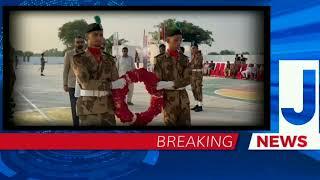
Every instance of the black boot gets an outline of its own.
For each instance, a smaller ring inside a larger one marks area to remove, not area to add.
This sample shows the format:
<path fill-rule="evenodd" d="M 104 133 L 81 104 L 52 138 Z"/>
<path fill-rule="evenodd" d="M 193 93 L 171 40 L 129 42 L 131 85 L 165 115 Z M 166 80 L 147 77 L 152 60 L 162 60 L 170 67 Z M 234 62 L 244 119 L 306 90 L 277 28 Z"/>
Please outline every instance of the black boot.
<path fill-rule="evenodd" d="M 196 110 L 198 107 L 198 105 L 196 105 L 192 108 L 190 109 L 192 110 Z"/>
<path fill-rule="evenodd" d="M 198 106 L 195 110 L 195 112 L 199 112 L 203 111 L 202 106 Z"/>

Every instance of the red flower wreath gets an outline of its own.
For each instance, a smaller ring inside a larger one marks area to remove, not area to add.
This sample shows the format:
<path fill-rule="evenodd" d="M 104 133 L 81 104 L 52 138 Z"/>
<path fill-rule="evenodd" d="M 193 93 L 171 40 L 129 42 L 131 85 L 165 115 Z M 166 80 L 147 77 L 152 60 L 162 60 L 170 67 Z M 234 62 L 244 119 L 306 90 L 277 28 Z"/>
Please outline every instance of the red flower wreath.
<path fill-rule="evenodd" d="M 120 89 L 114 89 L 112 90 L 114 105 L 115 103 L 115 113 L 118 118 L 120 118 L 121 122 L 125 123 L 134 121 L 133 125 L 142 126 L 146 125 L 153 120 L 154 117 L 161 113 L 163 105 L 163 95 L 162 91 L 158 91 L 156 88 L 159 80 L 154 73 L 148 72 L 145 68 L 141 68 L 126 73 L 126 74 L 120 77 L 126 79 L 126 84 L 124 88 Z M 129 109 L 127 104 L 125 101 L 126 96 L 128 92 L 128 83 L 136 83 L 138 82 L 143 82 L 147 90 L 151 97 L 150 105 L 146 111 L 138 113 L 132 113 Z"/>

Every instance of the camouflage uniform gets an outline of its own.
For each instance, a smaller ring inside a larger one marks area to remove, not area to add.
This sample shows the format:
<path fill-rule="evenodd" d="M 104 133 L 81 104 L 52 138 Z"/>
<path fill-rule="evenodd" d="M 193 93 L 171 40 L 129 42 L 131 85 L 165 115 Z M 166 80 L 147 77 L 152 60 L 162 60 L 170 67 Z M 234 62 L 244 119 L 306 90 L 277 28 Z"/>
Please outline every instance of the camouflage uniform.
<path fill-rule="evenodd" d="M 77 111 L 80 121 L 80 126 L 115 126 L 116 124 L 114 113 L 114 104 L 112 99 L 111 90 L 111 82 L 118 79 L 118 73 L 114 59 L 114 57 L 110 55 L 103 52 L 101 54 L 102 61 L 99 63 L 97 63 L 94 57 L 88 50 L 75 54 L 73 57 L 72 63 L 72 67 L 77 79 L 81 89 L 85 90 L 102 91 L 108 91 L 109 95 L 97 97 L 98 96 L 80 96 L 77 101 L 76 107 Z"/>
<path fill-rule="evenodd" d="M 154 71 L 157 77 L 162 81 L 174 81 L 174 88 L 182 88 L 190 84 L 191 69 L 188 63 L 188 57 L 180 53 L 179 56 L 179 60 L 177 60 L 173 57 L 172 57 L 167 53 L 157 55 L 155 58 L 156 60 Z M 164 107 L 163 111 L 164 115 L 164 122 L 166 126 L 191 126 L 190 109 L 190 103 L 188 95 L 186 89 L 180 90 L 168 90 L 164 89 Z"/>
<path fill-rule="evenodd" d="M 191 65 L 190 65 L 192 69 L 191 82 L 191 86 L 194 98 L 195 98 L 195 100 L 202 102 L 202 85 L 203 77 L 202 73 L 203 63 L 203 57 L 200 50 L 199 52 L 197 53 L 192 56 Z"/>

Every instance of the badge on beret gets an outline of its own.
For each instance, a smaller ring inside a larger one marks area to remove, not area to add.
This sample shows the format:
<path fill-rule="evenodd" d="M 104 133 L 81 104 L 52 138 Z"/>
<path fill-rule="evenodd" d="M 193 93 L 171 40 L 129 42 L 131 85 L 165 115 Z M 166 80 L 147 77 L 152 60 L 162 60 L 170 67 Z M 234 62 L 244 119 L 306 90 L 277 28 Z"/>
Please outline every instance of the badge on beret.
<path fill-rule="evenodd" d="M 94 19 L 95 19 L 95 23 L 92 23 L 88 25 L 87 33 L 94 31 L 102 31 L 103 29 L 101 24 L 101 20 L 99 16 L 95 16 Z"/>
<path fill-rule="evenodd" d="M 178 22 L 176 22 L 175 25 L 174 29 L 172 29 L 172 30 L 168 32 L 168 36 L 170 37 L 171 36 L 178 35 L 182 35 L 181 27 L 182 25 Z"/>

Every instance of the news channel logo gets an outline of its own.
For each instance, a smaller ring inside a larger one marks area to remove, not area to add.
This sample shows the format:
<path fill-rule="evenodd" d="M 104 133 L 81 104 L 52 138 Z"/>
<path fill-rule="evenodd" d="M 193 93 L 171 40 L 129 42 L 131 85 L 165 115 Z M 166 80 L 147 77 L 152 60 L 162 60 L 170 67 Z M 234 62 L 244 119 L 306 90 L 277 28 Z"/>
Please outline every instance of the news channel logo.
<path fill-rule="evenodd" d="M 319 60 L 280 60 L 279 63 L 279 132 L 275 133 L 253 133 L 248 150 L 320 150 L 319 117 Z"/>

